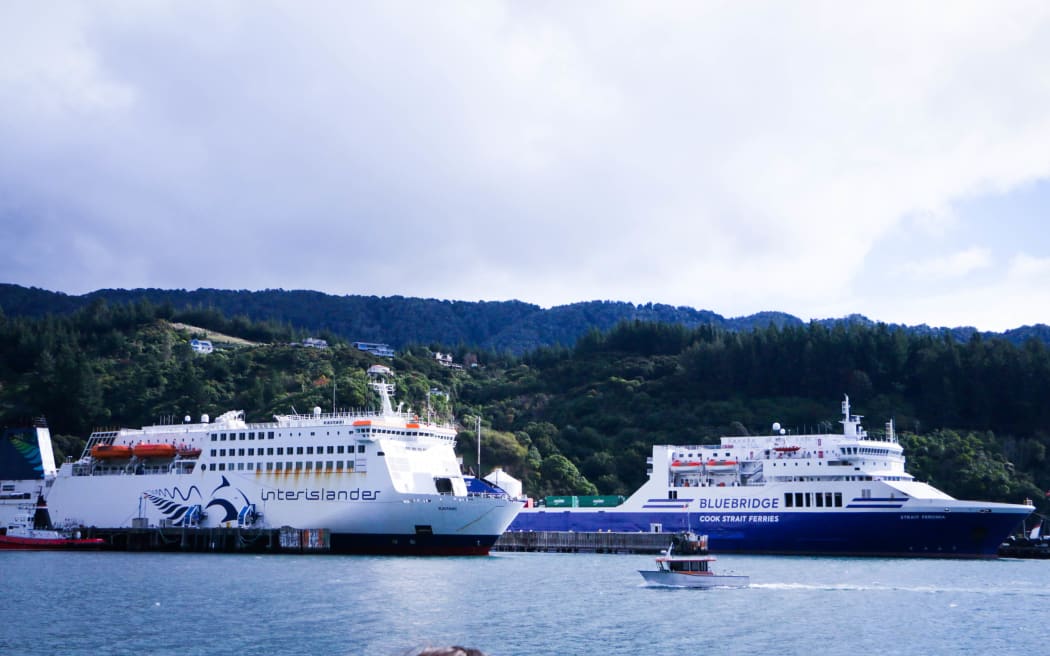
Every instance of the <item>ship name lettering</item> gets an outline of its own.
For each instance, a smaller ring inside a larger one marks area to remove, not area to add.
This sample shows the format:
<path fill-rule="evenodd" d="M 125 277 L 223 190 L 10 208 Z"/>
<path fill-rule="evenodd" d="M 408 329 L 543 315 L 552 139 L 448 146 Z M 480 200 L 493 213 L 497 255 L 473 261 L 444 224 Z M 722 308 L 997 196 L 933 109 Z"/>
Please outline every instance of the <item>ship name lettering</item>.
<path fill-rule="evenodd" d="M 779 508 L 779 498 L 770 498 L 766 497 L 760 498 L 731 497 L 729 498 L 702 498 L 698 499 L 698 506 L 700 510 L 707 509 L 737 510 L 756 509 L 775 509 Z"/>
<path fill-rule="evenodd" d="M 334 490 L 322 488 L 320 489 L 292 490 L 285 490 L 279 489 L 261 491 L 261 501 L 376 501 L 381 490 L 364 490 L 357 488 L 350 490 Z"/>

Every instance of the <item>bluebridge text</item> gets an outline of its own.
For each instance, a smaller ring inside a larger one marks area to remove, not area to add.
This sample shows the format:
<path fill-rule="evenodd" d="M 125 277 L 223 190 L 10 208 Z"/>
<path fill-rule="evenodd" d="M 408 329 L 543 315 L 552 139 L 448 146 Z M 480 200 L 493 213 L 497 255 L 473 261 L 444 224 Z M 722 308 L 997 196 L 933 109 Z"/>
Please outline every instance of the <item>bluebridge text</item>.
<path fill-rule="evenodd" d="M 758 498 L 733 497 L 729 498 L 702 498 L 698 499 L 698 509 L 708 509 L 732 510 L 745 509 L 775 509 L 779 508 L 779 498 Z"/>

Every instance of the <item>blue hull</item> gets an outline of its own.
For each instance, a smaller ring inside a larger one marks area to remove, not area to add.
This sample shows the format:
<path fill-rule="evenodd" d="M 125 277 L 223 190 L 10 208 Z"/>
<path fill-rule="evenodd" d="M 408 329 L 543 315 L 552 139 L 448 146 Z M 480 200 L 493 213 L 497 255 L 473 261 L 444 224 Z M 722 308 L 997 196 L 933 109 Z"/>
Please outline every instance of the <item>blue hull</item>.
<path fill-rule="evenodd" d="M 1002 541 L 1020 525 L 1027 513 L 1001 512 L 877 512 L 707 513 L 583 512 L 565 511 L 521 512 L 508 531 L 648 532 L 655 523 L 665 532 L 692 531 L 709 535 L 710 550 L 721 553 L 833 555 L 840 556 L 901 556 L 995 558 Z"/>

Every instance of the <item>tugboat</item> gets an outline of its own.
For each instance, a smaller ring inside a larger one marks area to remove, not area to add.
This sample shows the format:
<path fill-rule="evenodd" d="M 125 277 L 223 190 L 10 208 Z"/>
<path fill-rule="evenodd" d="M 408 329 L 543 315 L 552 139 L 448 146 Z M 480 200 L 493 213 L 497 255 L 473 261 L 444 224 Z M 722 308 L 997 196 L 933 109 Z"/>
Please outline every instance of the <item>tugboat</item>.
<path fill-rule="evenodd" d="M 102 548 L 106 543 L 102 538 L 82 538 L 76 532 L 34 528 L 35 506 L 25 506 L 22 514 L 11 520 L 6 528 L 6 534 L 0 536 L 0 550 L 45 550 L 68 549 L 95 549 Z"/>
<path fill-rule="evenodd" d="M 727 587 L 747 587 L 749 583 L 749 576 L 730 574 L 719 574 L 710 570 L 709 565 L 717 559 L 708 552 L 708 535 L 697 535 L 690 530 L 674 536 L 664 555 L 656 558 L 658 570 L 639 570 L 648 583 L 665 586 L 700 588 Z"/>

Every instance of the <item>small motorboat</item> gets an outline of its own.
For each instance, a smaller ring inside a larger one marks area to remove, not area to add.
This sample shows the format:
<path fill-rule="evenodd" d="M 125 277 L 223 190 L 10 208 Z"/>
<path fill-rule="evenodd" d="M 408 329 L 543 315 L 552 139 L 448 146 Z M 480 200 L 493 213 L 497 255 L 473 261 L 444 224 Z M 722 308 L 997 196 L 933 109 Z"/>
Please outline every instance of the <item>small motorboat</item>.
<path fill-rule="evenodd" d="M 710 564 L 718 559 L 708 552 L 706 535 L 699 536 L 689 531 L 674 536 L 664 555 L 656 558 L 658 570 L 638 570 L 648 583 L 665 586 L 699 588 L 730 587 L 747 587 L 749 583 L 749 576 L 732 574 L 719 574 L 710 570 Z"/>
<path fill-rule="evenodd" d="M 101 538 L 81 538 L 78 531 L 65 531 L 34 528 L 35 506 L 25 509 L 23 513 L 15 517 L 6 528 L 6 534 L 0 536 L 0 550 L 45 550 L 68 549 L 99 549 L 105 545 L 105 540 Z"/>

